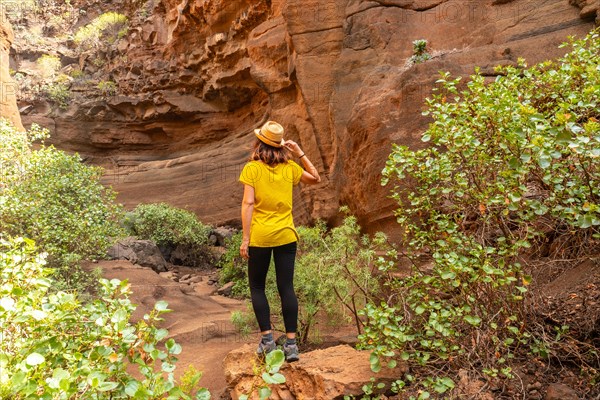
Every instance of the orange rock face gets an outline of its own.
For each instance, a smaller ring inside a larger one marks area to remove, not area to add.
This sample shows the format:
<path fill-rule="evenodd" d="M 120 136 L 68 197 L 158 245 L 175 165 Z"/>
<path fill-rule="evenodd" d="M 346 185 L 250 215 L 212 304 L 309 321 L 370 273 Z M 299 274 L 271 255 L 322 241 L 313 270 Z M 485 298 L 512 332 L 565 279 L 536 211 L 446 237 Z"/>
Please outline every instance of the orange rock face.
<path fill-rule="evenodd" d="M 23 128 L 17 106 L 16 100 L 17 88 L 9 73 L 9 53 L 13 38 L 13 32 L 8 20 L 4 19 L 4 14 L 0 13 L 1 16 L 0 21 L 0 117 L 4 118 L 11 122 L 18 130 L 23 130 Z"/>
<path fill-rule="evenodd" d="M 493 77 L 495 64 L 512 64 L 522 56 L 530 64 L 560 55 L 566 51 L 557 47 L 570 35 L 584 36 L 593 26 L 598 7 L 596 0 L 288 0 L 160 0 L 145 19 L 133 20 L 127 36 L 115 44 L 105 70 L 118 85 L 117 95 L 70 106 L 68 110 L 49 112 L 36 108 L 23 119 L 27 123 L 38 121 L 52 129 L 56 146 L 81 153 L 89 161 L 106 167 L 105 182 L 114 186 L 125 206 L 132 207 L 141 202 L 165 201 L 195 211 L 204 221 L 216 224 L 238 222 L 242 188 L 237 179 L 254 138 L 251 130 L 269 118 L 283 123 L 288 138 L 298 141 L 325 178 L 319 186 L 298 189 L 295 204 L 296 222 L 304 224 L 319 217 L 334 223 L 339 205 L 347 204 L 368 230 L 394 230 L 393 203 L 388 197 L 390 189 L 380 185 L 381 172 L 393 143 L 422 147 L 420 136 L 430 121 L 420 113 L 440 70 L 468 76 L 479 65 L 484 74 Z M 408 61 L 413 53 L 413 40 L 427 39 L 431 60 L 414 65 Z"/>

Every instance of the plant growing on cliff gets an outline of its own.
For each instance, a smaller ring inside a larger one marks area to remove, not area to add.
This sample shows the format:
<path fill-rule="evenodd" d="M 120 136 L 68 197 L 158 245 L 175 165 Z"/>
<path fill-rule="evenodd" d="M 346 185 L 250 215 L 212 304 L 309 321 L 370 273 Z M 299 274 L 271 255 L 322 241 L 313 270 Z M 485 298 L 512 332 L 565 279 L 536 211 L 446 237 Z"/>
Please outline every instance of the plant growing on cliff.
<path fill-rule="evenodd" d="M 431 59 L 431 55 L 427 51 L 427 47 L 428 43 L 427 40 L 421 39 L 413 41 L 413 54 L 410 61 L 416 64 L 424 62 Z"/>
<path fill-rule="evenodd" d="M 97 84 L 97 88 L 100 92 L 103 97 L 115 96 L 117 89 L 116 83 L 112 81 L 101 81 Z"/>
<path fill-rule="evenodd" d="M 69 87 L 66 83 L 58 82 L 54 82 L 42 86 L 42 91 L 46 98 L 56 104 L 59 108 L 64 110 L 68 108 L 71 95 Z"/>
<path fill-rule="evenodd" d="M 538 345 L 545 342 L 524 320 L 524 299 L 530 279 L 522 270 L 523 255 L 536 255 L 538 243 L 560 239 L 567 243 L 555 256 L 580 255 L 597 247 L 600 236 L 600 122 L 599 104 L 600 100 L 600 37 L 596 31 L 582 40 L 571 41 L 572 51 L 559 60 L 527 68 L 521 60 L 518 66 L 498 68 L 499 77 L 489 85 L 478 71 L 460 91 L 459 80 L 442 73 L 440 87 L 428 102 L 432 123 L 421 139 L 431 147 L 414 151 L 405 146 L 395 145 L 384 170 L 383 184 L 403 181 L 394 187 L 393 195 L 399 206 L 397 217 L 404 233 L 402 244 L 408 249 L 406 255 L 390 253 L 379 265 L 382 272 L 393 271 L 399 257 L 408 257 L 414 264 L 412 274 L 404 279 L 391 277 L 385 285 L 394 295 L 385 303 L 368 305 L 364 311 L 368 326 L 361 338 L 363 346 L 373 349 L 372 367 L 375 371 L 398 360 L 409 362 L 416 368 L 433 365 L 440 375 L 421 380 L 422 393 L 449 391 L 455 384 L 443 374 L 453 369 L 473 365 L 490 376 L 512 377 L 511 360 L 527 350 L 543 356 L 548 351 Z M 420 268 L 417 257 L 431 254 L 431 268 Z"/>
<path fill-rule="evenodd" d="M 185 399 L 210 400 L 210 394 L 206 389 L 198 388 L 199 372 L 191 371 L 186 375 L 183 386 L 178 386 L 173 375 L 181 348 L 172 338 L 164 341 L 169 331 L 156 326 L 162 320 L 161 315 L 169 311 L 165 302 L 156 303 L 154 310 L 134 325 L 129 322 L 135 307 L 129 300 L 130 290 L 127 281 L 103 280 L 99 282 L 99 299 L 84 304 L 76 293 L 50 291 L 56 284 L 52 269 L 45 268 L 45 254 L 37 254 L 33 241 L 25 239 L 0 240 L 0 331 L 2 335 L 0 342 L 0 397 L 4 399 L 78 399 L 85 398 L 103 400 L 119 398 L 146 399 Z"/>
<path fill-rule="evenodd" d="M 128 19 L 125 15 L 113 12 L 109 12 L 100 15 L 87 25 L 80 28 L 75 35 L 74 39 L 77 44 L 83 47 L 83 49 L 88 50 L 100 47 L 104 43 L 111 43 L 115 41 L 117 37 L 124 35 L 122 32 L 127 27 Z"/>
<path fill-rule="evenodd" d="M 122 234 L 118 224 L 121 208 L 114 203 L 116 193 L 100 184 L 101 168 L 84 165 L 78 155 L 69 155 L 50 146 L 41 145 L 38 149 L 33 149 L 33 141 L 47 138 L 48 132 L 34 125 L 28 133 L 18 132 L 4 120 L 0 120 L 0 144 L 1 148 L 0 167 L 2 178 L 0 182 L 0 229 L 4 234 L 29 237 L 36 240 L 41 249 L 49 254 L 49 266 L 60 268 L 64 282 L 70 282 L 80 260 L 90 257 L 101 257 L 114 238 Z"/>
<path fill-rule="evenodd" d="M 59 57 L 54 55 L 45 54 L 37 59 L 36 63 L 40 73 L 42 79 L 54 78 L 61 66 L 61 62 Z"/>

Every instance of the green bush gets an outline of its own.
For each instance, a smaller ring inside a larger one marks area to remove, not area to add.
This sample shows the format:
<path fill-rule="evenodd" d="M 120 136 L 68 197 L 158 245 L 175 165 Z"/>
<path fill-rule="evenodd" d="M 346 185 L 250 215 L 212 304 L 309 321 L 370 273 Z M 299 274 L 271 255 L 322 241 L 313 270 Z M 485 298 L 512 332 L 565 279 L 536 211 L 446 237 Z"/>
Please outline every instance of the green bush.
<path fill-rule="evenodd" d="M 223 285 L 229 282 L 235 282 L 231 292 L 233 297 L 240 298 L 250 298 L 250 293 L 248 283 L 247 270 L 247 261 L 240 256 L 240 247 L 243 233 L 241 231 L 226 239 L 226 251 L 221 258 L 219 262 L 220 269 L 219 278 L 220 285 Z"/>
<path fill-rule="evenodd" d="M 42 90 L 47 99 L 55 103 L 61 109 L 67 109 L 69 105 L 69 101 L 71 98 L 71 93 L 68 84 L 59 82 L 54 82 L 50 84 L 43 85 Z"/>
<path fill-rule="evenodd" d="M 427 51 L 427 47 L 428 43 L 427 40 L 421 39 L 413 41 L 413 55 L 410 60 L 415 64 L 424 62 L 431 59 L 431 55 Z"/>
<path fill-rule="evenodd" d="M 106 97 L 115 95 L 116 93 L 117 87 L 115 82 L 111 81 L 100 81 L 97 86 L 97 88 L 100 92 L 102 96 Z"/>
<path fill-rule="evenodd" d="M 101 168 L 84 165 L 78 155 L 69 155 L 50 146 L 41 146 L 37 151 L 32 148 L 33 141 L 47 136 L 47 132 L 35 126 L 27 133 L 18 132 L 5 121 L 0 121 L 0 143 L 1 149 L 0 168 L 3 172 L 0 188 L 0 229 L 3 233 L 14 236 L 25 236 L 34 239 L 42 250 L 49 253 L 49 266 L 60 267 L 64 272 L 63 276 L 66 280 L 77 263 L 84 258 L 101 257 L 114 238 L 122 234 L 118 224 L 121 208 L 114 203 L 115 193 L 99 183 L 102 173 Z"/>
<path fill-rule="evenodd" d="M 342 225 L 328 232 L 324 223 L 319 223 L 314 227 L 297 227 L 300 238 L 295 270 L 294 285 L 299 304 L 299 340 L 305 342 L 315 338 L 314 329 L 317 324 L 317 317 L 321 314 L 326 314 L 330 323 L 348 322 L 354 320 L 360 333 L 362 325 L 357 312 L 366 304 L 366 300 L 377 295 L 379 287 L 377 277 L 373 272 L 376 249 L 385 248 L 385 237 L 379 233 L 374 241 L 360 235 L 360 230 L 355 217 L 347 216 Z M 239 297 L 249 297 L 249 293 L 246 262 L 239 255 L 239 248 L 241 241 L 241 232 L 232 238 L 222 259 L 220 281 L 223 284 L 233 280 L 234 284 L 232 293 Z M 277 290 L 274 265 L 271 265 L 267 277 L 266 292 L 273 315 L 281 315 L 281 304 Z M 283 330 L 281 326 L 276 327 Z"/>
<path fill-rule="evenodd" d="M 600 133 L 600 68 L 600 38 L 594 31 L 585 39 L 571 42 L 573 50 L 561 59 L 527 68 L 521 59 L 518 66 L 498 68 L 498 77 L 489 85 L 478 71 L 460 91 L 459 81 L 444 73 L 438 82 L 441 86 L 427 104 L 433 121 L 422 139 L 432 145 L 420 151 L 395 145 L 384 171 L 384 184 L 401 181 L 392 192 L 399 205 L 397 216 L 404 233 L 402 245 L 416 266 L 409 277 L 401 279 L 390 276 L 386 286 L 395 294 L 385 303 L 368 305 L 365 310 L 368 326 L 362 340 L 364 346 L 373 348 L 372 367 L 378 371 L 384 359 L 409 361 L 413 366 L 434 365 L 439 375 L 421 381 L 424 391 L 446 392 L 455 385 L 445 374 L 452 370 L 473 366 L 491 376 L 512 377 L 511 359 L 526 349 L 543 356 L 549 343 L 538 337 L 524 318 L 524 299 L 530 279 L 522 271 L 521 262 L 540 253 L 537 244 L 558 238 L 572 243 L 569 257 L 597 249 L 600 223 Z M 418 256 L 431 253 L 432 268 L 419 268 Z M 394 271 L 396 260 L 392 256 L 379 268 L 384 272 Z M 562 250 L 553 257 L 562 257 Z"/>
<path fill-rule="evenodd" d="M 197 389 L 198 380 L 186 377 L 186 392 L 174 382 L 173 373 L 181 347 L 171 338 L 162 343 L 169 331 L 157 327 L 162 314 L 169 311 L 165 302 L 158 302 L 153 311 L 134 325 L 129 322 L 135 308 L 128 298 L 130 291 L 126 281 L 100 280 L 99 299 L 84 304 L 75 293 L 48 292 L 54 285 L 53 270 L 45 268 L 45 255 L 37 255 L 32 241 L 21 239 L 8 241 L 0 239 L 0 398 L 7 399 L 145 399 L 192 399 L 191 392 L 196 392 L 195 399 L 210 400 L 210 393 L 205 389 Z"/>
<path fill-rule="evenodd" d="M 36 62 L 39 69 L 40 69 L 40 73 L 41 77 L 45 79 L 54 77 L 57 73 L 61 66 L 61 62 L 59 57 L 52 55 L 45 54 L 38 58 Z"/>
<path fill-rule="evenodd" d="M 74 39 L 77 44 L 83 46 L 84 49 L 91 49 L 96 48 L 102 45 L 103 41 L 114 43 L 116 37 L 123 35 L 121 31 L 127 27 L 128 19 L 125 15 L 113 12 L 109 12 L 100 15 L 87 25 L 80 28 L 75 35 Z"/>
<path fill-rule="evenodd" d="M 211 227 L 200 222 L 197 217 L 193 212 L 175 207 L 165 203 L 155 203 L 153 204 L 140 204 L 131 212 L 127 214 L 125 223 L 131 234 L 141 239 L 147 239 L 152 240 L 161 246 L 175 247 L 180 245 L 196 249 L 201 249 L 207 245 Z"/>

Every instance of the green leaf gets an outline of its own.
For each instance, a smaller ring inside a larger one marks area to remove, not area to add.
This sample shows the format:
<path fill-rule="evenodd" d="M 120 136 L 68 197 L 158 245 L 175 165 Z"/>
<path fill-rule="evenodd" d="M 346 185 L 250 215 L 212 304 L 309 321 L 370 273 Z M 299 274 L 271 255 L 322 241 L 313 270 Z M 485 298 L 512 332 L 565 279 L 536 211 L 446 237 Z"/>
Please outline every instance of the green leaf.
<path fill-rule="evenodd" d="M 268 384 L 280 384 L 285 383 L 286 379 L 285 378 L 282 374 L 278 373 L 271 375 L 266 372 L 263 372 L 262 377 L 263 381 Z"/>
<path fill-rule="evenodd" d="M 168 309 L 168 303 L 162 299 L 155 304 L 155 310 L 160 311 L 167 311 Z"/>
<path fill-rule="evenodd" d="M 450 280 L 456 278 L 456 273 L 455 273 L 452 271 L 443 271 L 441 274 L 441 278 L 445 280 Z"/>
<path fill-rule="evenodd" d="M 26 364 L 32 366 L 36 366 L 42 364 L 45 360 L 44 356 L 38 353 L 34 352 L 29 355 L 26 359 Z"/>
<path fill-rule="evenodd" d="M 211 394 L 209 390 L 205 388 L 201 388 L 201 389 L 197 391 L 196 396 L 196 400 L 211 400 Z M 242 396 L 244 396 L 248 397 L 245 395 L 241 395 L 240 397 L 239 395 L 239 400 L 243 400 Z"/>
<path fill-rule="evenodd" d="M 116 382 L 112 382 L 106 381 L 99 384 L 97 390 L 98 390 L 102 392 L 110 391 L 114 389 L 118 386 L 118 383 Z"/>
<path fill-rule="evenodd" d="M 128 381 L 125 386 L 125 392 L 128 396 L 133 397 L 135 396 L 140 387 L 140 383 L 136 380 L 131 379 L 133 380 Z"/>
<path fill-rule="evenodd" d="M 370 366 L 372 371 L 376 373 L 377 373 L 381 370 L 381 366 L 380 359 L 378 355 L 374 353 L 371 353 L 370 356 Z"/>
<path fill-rule="evenodd" d="M 283 364 L 285 360 L 285 355 L 283 351 L 277 348 L 276 350 L 269 352 L 266 357 L 266 364 L 268 373 L 273 373 L 278 372 L 280 368 Z"/>
<path fill-rule="evenodd" d="M 269 398 L 271 396 L 272 392 L 270 388 L 266 387 L 263 387 L 259 388 L 258 392 L 260 400 L 264 400 Z"/>
<path fill-rule="evenodd" d="M 543 169 L 547 169 L 551 164 L 551 158 L 547 156 L 540 156 L 540 158 L 538 160 L 538 165 Z"/>
<path fill-rule="evenodd" d="M 465 314 L 464 319 L 465 321 L 474 326 L 478 326 L 481 324 L 481 320 L 478 316 L 466 315 Z"/>

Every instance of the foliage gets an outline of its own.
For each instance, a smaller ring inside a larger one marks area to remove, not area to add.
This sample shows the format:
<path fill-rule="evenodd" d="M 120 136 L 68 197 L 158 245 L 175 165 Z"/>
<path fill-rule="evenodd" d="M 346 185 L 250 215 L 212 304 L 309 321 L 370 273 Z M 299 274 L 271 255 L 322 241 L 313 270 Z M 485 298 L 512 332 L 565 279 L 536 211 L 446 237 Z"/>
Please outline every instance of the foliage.
<path fill-rule="evenodd" d="M 478 71 L 461 91 L 459 81 L 444 73 L 438 82 L 441 86 L 428 102 L 429 110 L 424 113 L 434 119 L 422 140 L 432 145 L 422 150 L 412 150 L 404 146 L 395 145 L 384 170 L 384 184 L 402 179 L 402 185 L 395 185 L 393 196 L 399 204 L 397 217 L 404 233 L 402 244 L 408 254 L 393 252 L 379 262 L 382 272 L 393 271 L 400 257 L 409 257 L 414 266 L 409 277 L 389 279 L 386 285 L 392 296 L 384 303 L 367 305 L 364 312 L 369 324 L 361 338 L 363 346 L 373 349 L 372 368 L 377 372 L 384 364 L 404 360 L 415 366 L 434 366 L 440 375 L 421 380 L 422 393 L 445 393 L 455 385 L 444 373 L 452 367 L 476 365 L 490 376 L 512 377 L 510 361 L 520 351 L 535 351 L 539 356 L 548 353 L 525 322 L 523 300 L 531 279 L 523 274 L 520 263 L 524 255 L 536 253 L 535 245 L 565 234 L 579 252 L 597 246 L 600 221 L 600 163 L 600 130 L 598 106 L 600 91 L 600 39 L 595 31 L 583 40 L 570 42 L 574 49 L 562 59 L 527 68 L 521 60 L 519 66 L 498 68 L 498 78 L 489 85 Z M 431 267 L 426 269 L 418 263 L 418 256 L 431 255 Z"/>
<path fill-rule="evenodd" d="M 100 298 L 88 303 L 82 303 L 76 293 L 48 292 L 55 282 L 51 270 L 44 267 L 46 256 L 36 254 L 33 242 L 26 239 L 0 240 L 0 330 L 2 337 L 0 344 L 0 397 L 15 399 L 111 399 L 122 398 L 145 399 L 191 399 L 190 393 L 198 384 L 198 374 L 186 377 L 187 393 L 177 386 L 173 376 L 177 356 L 182 348 L 172 338 L 161 344 L 169 332 L 156 326 L 163 314 L 168 311 L 166 302 L 158 302 L 153 311 L 133 326 L 129 321 L 135 308 L 128 298 L 130 291 L 126 281 L 100 280 Z M 200 389 L 194 398 L 207 400 L 211 397 L 206 389 Z"/>
<path fill-rule="evenodd" d="M 240 395 L 238 400 L 248 400 L 250 395 L 257 391 L 260 400 L 269 399 L 272 393 L 269 385 L 282 384 L 286 382 L 286 379 L 279 371 L 285 360 L 285 356 L 283 350 L 277 349 L 268 353 L 265 358 L 264 363 L 260 363 L 254 367 L 255 378 L 249 393 Z"/>
<path fill-rule="evenodd" d="M 131 212 L 127 214 L 126 225 L 132 234 L 142 239 L 149 239 L 155 241 L 158 245 L 175 247 L 179 245 L 190 246 L 193 248 L 200 248 L 208 243 L 208 237 L 211 229 L 210 226 L 201 223 L 193 212 L 175 207 L 165 203 L 153 203 L 151 204 L 140 204 Z"/>
<path fill-rule="evenodd" d="M 378 290 L 377 278 L 374 273 L 375 250 L 385 246 L 385 237 L 379 233 L 374 241 L 360 235 L 360 228 L 355 217 L 347 216 L 342 225 L 328 232 L 324 223 L 319 223 L 314 227 L 299 227 L 300 245 L 295 267 L 294 286 L 300 307 L 298 320 L 299 326 L 298 339 L 301 343 L 308 341 L 317 322 L 317 317 L 320 312 L 326 313 L 330 322 L 334 323 L 353 318 L 360 333 L 362 323 L 358 316 L 358 312 L 366 303 L 367 298 L 375 296 Z M 233 237 L 222 260 L 221 282 L 234 281 L 233 294 L 249 296 L 248 280 L 244 262 L 239 256 L 239 246 L 241 239 L 241 233 Z M 281 315 L 281 304 L 277 290 L 274 267 L 272 264 L 267 275 L 266 293 L 273 314 Z M 345 207 L 342 212 L 348 212 Z"/>
<path fill-rule="evenodd" d="M 431 59 L 431 55 L 427 51 L 427 47 L 428 43 L 427 40 L 421 39 L 413 41 L 413 56 L 409 59 L 415 64 L 424 62 Z"/>
<path fill-rule="evenodd" d="M 100 81 L 97 86 L 97 88 L 101 93 L 102 96 L 106 97 L 115 95 L 117 87 L 116 88 L 116 83 L 112 81 Z"/>
<path fill-rule="evenodd" d="M 61 66 L 61 62 L 59 57 L 54 55 L 45 54 L 37 59 L 36 63 L 40 71 L 40 74 L 43 79 L 51 78 L 55 77 L 57 73 Z"/>
<path fill-rule="evenodd" d="M 65 280 L 77 262 L 87 257 L 103 256 L 105 250 L 111 243 L 112 239 L 122 234 L 117 224 L 121 209 L 114 203 L 115 193 L 100 184 L 102 169 L 84 165 L 78 155 L 69 155 L 50 146 L 41 145 L 36 151 L 32 148 L 33 141 L 46 138 L 47 132 L 34 125 L 28 133 L 18 132 L 5 121 L 0 121 L 0 168 L 3 172 L 0 184 L 0 230 L 8 235 L 29 237 L 36 240 L 41 249 L 49 254 L 49 265 L 63 268 Z"/>
<path fill-rule="evenodd" d="M 81 69 L 77 68 L 78 69 L 74 69 L 69 73 L 72 78 L 77 80 L 78 79 L 82 79 L 85 75 L 85 74 Z"/>
<path fill-rule="evenodd" d="M 100 15 L 94 19 L 91 23 L 80 28 L 75 35 L 74 39 L 77 44 L 83 46 L 84 49 L 91 49 L 100 47 L 104 41 L 113 43 L 117 36 L 123 36 L 123 31 L 126 27 L 128 20 L 125 15 L 113 12 L 109 12 Z"/>
<path fill-rule="evenodd" d="M 243 339 L 245 339 L 249 336 L 253 329 L 258 328 L 258 325 L 254 315 L 251 309 L 251 305 L 247 304 L 248 308 L 248 312 L 237 311 L 233 311 L 231 315 L 231 321 L 232 323 Z"/>
<path fill-rule="evenodd" d="M 49 100 L 55 103 L 62 109 L 67 109 L 69 105 L 69 101 L 71 97 L 71 93 L 67 84 L 59 82 L 53 82 L 53 83 L 42 85 L 42 91 Z"/>
<path fill-rule="evenodd" d="M 240 247 L 242 239 L 242 233 L 241 231 L 226 239 L 226 251 L 221 258 L 219 262 L 221 269 L 219 275 L 219 281 L 221 285 L 223 285 L 229 282 L 234 282 L 234 286 L 232 288 L 232 296 L 238 298 L 249 298 L 250 294 L 246 269 L 247 263 L 240 255 Z"/>

